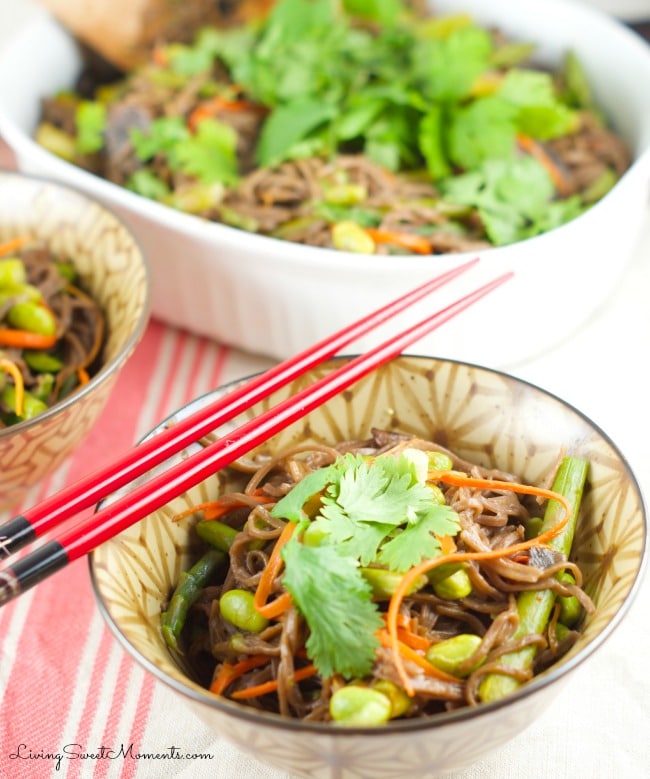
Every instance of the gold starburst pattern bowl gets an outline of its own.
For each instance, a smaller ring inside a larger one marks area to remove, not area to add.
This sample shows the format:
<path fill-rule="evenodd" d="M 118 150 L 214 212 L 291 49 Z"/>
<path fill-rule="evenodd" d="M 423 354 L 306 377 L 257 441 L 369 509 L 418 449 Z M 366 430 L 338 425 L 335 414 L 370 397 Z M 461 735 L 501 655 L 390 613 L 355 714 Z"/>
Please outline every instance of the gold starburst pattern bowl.
<path fill-rule="evenodd" d="M 217 477 L 211 477 L 95 551 L 89 565 L 98 603 L 115 637 L 144 668 L 169 687 L 211 728 L 260 760 L 298 776 L 367 779 L 437 776 L 470 764 L 508 742 L 536 719 L 552 702 L 571 674 L 597 651 L 624 618 L 640 582 L 646 555 L 646 515 L 639 486 L 623 455 L 603 431 L 573 407 L 537 387 L 503 373 L 464 363 L 419 356 L 403 356 L 375 372 L 266 443 L 265 448 L 272 452 L 304 440 L 332 443 L 346 438 L 366 438 L 372 426 L 403 431 L 432 439 L 475 463 L 516 473 L 529 483 L 539 483 L 562 451 L 590 461 L 588 483 L 571 555 L 584 572 L 585 586 L 597 609 L 583 622 L 580 640 L 561 661 L 504 700 L 421 719 L 395 721 L 377 728 L 340 728 L 328 723 L 305 723 L 263 713 L 211 694 L 199 686 L 169 654 L 160 633 L 160 611 L 193 555 L 189 532 L 191 519 L 172 523 L 171 517 L 186 508 L 216 497 L 222 488 Z M 333 368 L 333 361 L 275 394 L 270 403 L 284 399 Z M 180 419 L 212 398 L 211 394 L 182 409 L 171 419 Z M 605 712 L 582 712 L 584 718 L 605 716 Z M 267 402 L 251 409 L 251 416 L 267 408 Z"/>
<path fill-rule="evenodd" d="M 71 259 L 77 269 L 80 282 L 102 308 L 106 319 L 105 335 L 100 368 L 83 387 L 36 416 L 0 430 L 0 511 L 9 510 L 23 499 L 30 487 L 41 481 L 61 465 L 84 440 L 107 402 L 118 375 L 132 354 L 145 329 L 149 313 L 149 275 L 144 255 L 130 230 L 109 210 L 80 192 L 54 182 L 9 171 L 0 171 L 0 244 L 23 235 L 47 245 L 55 254 Z"/>

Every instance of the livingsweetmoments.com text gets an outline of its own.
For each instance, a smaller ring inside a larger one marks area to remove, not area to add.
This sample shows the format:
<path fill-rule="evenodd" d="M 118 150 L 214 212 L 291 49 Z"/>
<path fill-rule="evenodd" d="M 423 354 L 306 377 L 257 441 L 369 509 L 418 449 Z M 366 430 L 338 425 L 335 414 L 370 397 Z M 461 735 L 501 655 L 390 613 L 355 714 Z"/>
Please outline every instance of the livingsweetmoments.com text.
<path fill-rule="evenodd" d="M 67 744 L 56 750 L 34 749 L 22 743 L 8 754 L 9 760 L 26 761 L 49 761 L 53 763 L 56 771 L 60 771 L 65 761 L 78 760 L 86 761 L 119 760 L 175 761 L 180 760 L 211 760 L 215 757 L 208 753 L 188 753 L 175 746 L 168 747 L 160 751 L 152 752 L 136 749 L 133 744 L 121 744 L 115 747 L 100 746 L 93 749 L 89 749 L 79 744 L 73 743 Z"/>

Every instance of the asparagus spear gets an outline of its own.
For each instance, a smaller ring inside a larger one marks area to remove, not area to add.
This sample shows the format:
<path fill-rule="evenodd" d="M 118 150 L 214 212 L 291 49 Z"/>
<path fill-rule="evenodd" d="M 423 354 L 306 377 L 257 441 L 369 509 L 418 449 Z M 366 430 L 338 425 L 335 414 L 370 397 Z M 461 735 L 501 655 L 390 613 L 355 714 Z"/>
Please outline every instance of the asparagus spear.
<path fill-rule="evenodd" d="M 579 458 L 565 457 L 560 465 L 553 484 L 553 490 L 566 497 L 572 507 L 571 517 L 560 533 L 548 545 L 568 558 L 571 548 L 588 468 L 588 462 Z M 513 637 L 517 638 L 543 632 L 549 620 L 556 596 L 551 590 L 521 592 L 517 598 L 517 609 L 519 617 L 519 625 Z M 490 673 L 484 678 L 479 687 L 479 698 L 485 702 L 495 701 L 515 691 L 522 684 L 512 676 L 496 673 Z M 531 667 L 538 648 L 532 645 L 503 656 L 500 661 L 504 666 L 519 670 Z M 559 502 L 551 500 L 547 505 L 540 533 L 546 532 L 562 520 L 563 508 Z"/>

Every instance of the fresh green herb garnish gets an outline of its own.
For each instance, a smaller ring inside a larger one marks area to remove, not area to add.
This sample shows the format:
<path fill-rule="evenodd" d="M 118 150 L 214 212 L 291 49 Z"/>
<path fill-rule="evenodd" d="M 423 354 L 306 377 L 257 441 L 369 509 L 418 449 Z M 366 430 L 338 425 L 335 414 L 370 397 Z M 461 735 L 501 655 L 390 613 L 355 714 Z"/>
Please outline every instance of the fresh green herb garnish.
<path fill-rule="evenodd" d="M 300 524 L 303 530 L 309 529 L 320 541 L 315 547 L 295 537 L 282 550 L 285 566 L 283 583 L 308 623 L 311 635 L 307 645 L 311 658 L 325 677 L 337 672 L 349 678 L 367 673 L 373 661 L 377 641 L 374 634 L 382 622 L 370 587 L 361 574 L 360 566 L 376 565 L 402 573 L 423 559 L 441 553 L 437 536 L 457 534 L 459 528 L 457 516 L 450 507 L 439 502 L 438 495 L 425 482 L 427 453 L 408 450 L 398 456 L 387 454 L 369 460 L 360 455 L 347 454 L 328 467 L 315 471 L 303 479 L 275 505 L 271 514 Z M 306 506 L 313 506 L 315 497 L 319 498 L 318 511 L 307 513 Z"/>

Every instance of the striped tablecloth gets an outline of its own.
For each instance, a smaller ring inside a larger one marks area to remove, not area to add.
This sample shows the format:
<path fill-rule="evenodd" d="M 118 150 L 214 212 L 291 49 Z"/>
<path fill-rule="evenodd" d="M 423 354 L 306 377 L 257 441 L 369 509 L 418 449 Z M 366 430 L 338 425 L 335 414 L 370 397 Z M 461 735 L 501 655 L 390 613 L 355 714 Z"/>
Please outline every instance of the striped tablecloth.
<path fill-rule="evenodd" d="M 80 560 L 0 610 L 0 779 L 280 779 L 290 778 L 245 756 L 208 729 L 162 685 L 143 672 L 111 636 L 93 601 L 86 560 Z M 650 592 L 646 582 L 625 622 L 588 665 L 574 674 L 546 715 L 502 750 L 458 775 L 454 779 L 605 779 L 650 777 L 650 680 L 646 659 L 650 654 Z M 647 228 L 627 276 L 606 307 L 562 348 L 514 372 L 566 398 L 599 422 L 629 457 L 643 484 L 650 486 L 650 420 L 646 374 L 650 350 L 650 211 Z M 237 352 L 153 321 L 124 372 L 96 428 L 76 455 L 28 498 L 31 503 L 113 459 L 186 401 L 220 384 L 267 367 L 266 359 Z"/>

